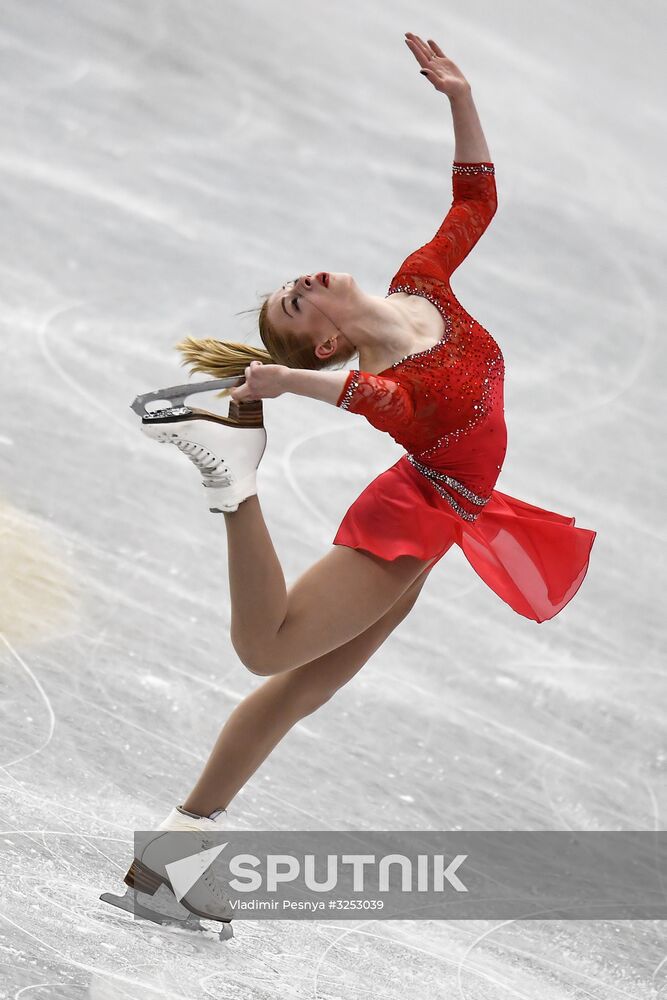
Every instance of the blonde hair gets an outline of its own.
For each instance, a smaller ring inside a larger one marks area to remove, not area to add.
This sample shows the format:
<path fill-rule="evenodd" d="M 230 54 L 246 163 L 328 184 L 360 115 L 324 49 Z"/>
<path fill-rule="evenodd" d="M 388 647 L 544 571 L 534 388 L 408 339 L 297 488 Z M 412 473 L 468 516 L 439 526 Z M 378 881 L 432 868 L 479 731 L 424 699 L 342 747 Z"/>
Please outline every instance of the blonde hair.
<path fill-rule="evenodd" d="M 352 358 L 356 352 L 340 352 L 328 361 L 321 360 L 315 353 L 313 344 L 301 334 L 277 331 L 268 320 L 268 301 L 272 293 L 265 294 L 260 308 L 243 311 L 258 313 L 259 335 L 264 345 L 264 349 L 244 343 L 225 341 L 210 338 L 196 339 L 188 335 L 175 347 L 183 356 L 182 365 L 189 365 L 191 374 L 196 372 L 208 374 L 217 379 L 243 375 L 247 366 L 255 359 L 267 364 L 278 364 L 297 369 L 320 370 L 340 367 Z M 229 395 L 231 389 L 223 389 L 218 395 L 224 397 Z"/>

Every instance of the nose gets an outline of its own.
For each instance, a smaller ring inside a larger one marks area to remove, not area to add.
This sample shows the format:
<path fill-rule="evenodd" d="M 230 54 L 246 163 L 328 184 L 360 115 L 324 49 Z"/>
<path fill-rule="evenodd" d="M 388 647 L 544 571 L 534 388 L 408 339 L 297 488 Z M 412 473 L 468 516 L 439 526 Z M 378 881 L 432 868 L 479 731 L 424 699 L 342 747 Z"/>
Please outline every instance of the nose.
<path fill-rule="evenodd" d="M 308 275 L 302 277 L 304 278 L 297 280 L 302 280 L 305 287 L 309 288 L 313 287 L 317 283 L 319 283 L 326 288 L 325 272 L 319 272 L 316 276 Z"/>

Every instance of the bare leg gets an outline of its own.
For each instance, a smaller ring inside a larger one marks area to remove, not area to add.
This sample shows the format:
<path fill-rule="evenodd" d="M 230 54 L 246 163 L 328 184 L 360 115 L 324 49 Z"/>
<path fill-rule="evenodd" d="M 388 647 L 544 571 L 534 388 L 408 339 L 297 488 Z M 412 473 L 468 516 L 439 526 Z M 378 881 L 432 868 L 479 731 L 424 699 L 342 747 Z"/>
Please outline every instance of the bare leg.
<path fill-rule="evenodd" d="M 235 650 L 251 672 L 264 676 L 290 671 L 319 658 L 357 637 L 382 617 L 431 562 L 406 555 L 389 561 L 346 546 L 336 546 L 302 575 L 288 592 L 282 570 L 261 511 L 258 496 L 252 496 L 240 504 L 238 510 L 224 515 L 227 533 L 230 593 L 232 610 L 231 637 Z"/>
<path fill-rule="evenodd" d="M 337 649 L 295 669 L 269 678 L 234 709 L 223 728 L 201 776 L 183 806 L 188 810 L 208 817 L 217 808 L 225 808 L 284 736 L 301 718 L 314 712 L 356 674 L 410 611 L 428 575 L 424 572 L 385 614 L 365 631 Z"/>

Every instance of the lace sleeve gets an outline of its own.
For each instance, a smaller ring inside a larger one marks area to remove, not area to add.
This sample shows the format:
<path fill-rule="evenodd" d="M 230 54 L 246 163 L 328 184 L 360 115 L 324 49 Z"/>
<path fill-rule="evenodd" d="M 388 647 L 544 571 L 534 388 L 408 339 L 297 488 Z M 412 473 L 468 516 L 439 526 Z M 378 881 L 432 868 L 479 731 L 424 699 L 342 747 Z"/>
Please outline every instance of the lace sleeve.
<path fill-rule="evenodd" d="M 473 248 L 488 226 L 497 209 L 497 198 L 494 163 L 489 162 L 465 163 L 454 161 L 452 171 L 453 200 L 447 215 L 431 241 L 411 254 L 403 263 L 396 276 L 405 273 L 448 279 Z"/>
<path fill-rule="evenodd" d="M 351 412 L 362 414 L 377 429 L 387 432 L 393 437 L 397 435 L 402 438 L 413 423 L 415 416 L 415 401 L 410 390 L 392 379 L 355 369 L 349 372 L 336 405 Z"/>

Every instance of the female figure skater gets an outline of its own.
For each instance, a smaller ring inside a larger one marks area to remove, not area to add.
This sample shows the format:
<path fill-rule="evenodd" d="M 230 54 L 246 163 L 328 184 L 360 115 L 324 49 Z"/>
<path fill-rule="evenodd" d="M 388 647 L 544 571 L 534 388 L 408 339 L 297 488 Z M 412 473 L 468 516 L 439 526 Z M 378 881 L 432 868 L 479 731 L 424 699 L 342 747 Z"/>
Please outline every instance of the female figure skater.
<path fill-rule="evenodd" d="M 595 531 L 574 527 L 575 519 L 536 507 L 494 490 L 507 449 L 503 405 L 504 358 L 494 338 L 457 302 L 449 278 L 486 230 L 497 208 L 495 173 L 467 79 L 437 44 L 408 32 L 405 40 L 429 82 L 450 100 L 455 136 L 452 205 L 432 240 L 406 257 L 394 276 L 384 299 L 365 293 L 350 274 L 321 272 L 290 280 L 263 300 L 258 325 L 265 351 L 238 344 L 188 339 L 179 346 L 194 371 L 207 372 L 232 388 L 229 418 L 182 406 L 143 415 L 142 427 L 151 437 L 177 445 L 201 470 L 208 509 L 223 513 L 227 536 L 231 609 L 231 641 L 242 662 L 253 673 L 268 679 L 233 710 L 197 783 L 184 802 L 169 815 L 126 877 L 127 884 L 148 893 L 166 880 L 170 830 L 218 831 L 227 806 L 294 723 L 316 710 L 359 671 L 413 607 L 430 570 L 455 542 L 479 575 L 514 611 L 539 623 L 553 617 L 572 599 L 586 573 Z M 260 402 L 287 392 L 308 396 L 363 416 L 405 448 L 407 453 L 372 482 L 346 512 L 329 551 L 288 589 L 256 494 L 256 470 L 266 445 Z M 212 883 L 196 887 L 182 900 L 188 911 L 227 920 L 224 898 Z M 335 370 L 358 355 L 359 369 Z"/>

